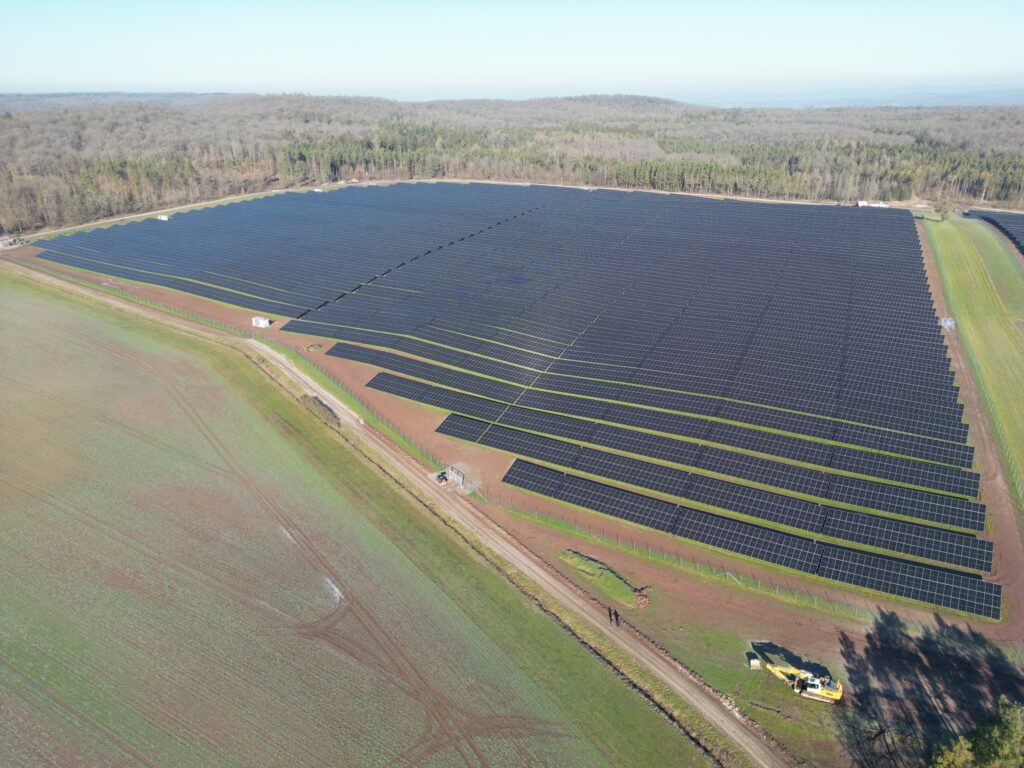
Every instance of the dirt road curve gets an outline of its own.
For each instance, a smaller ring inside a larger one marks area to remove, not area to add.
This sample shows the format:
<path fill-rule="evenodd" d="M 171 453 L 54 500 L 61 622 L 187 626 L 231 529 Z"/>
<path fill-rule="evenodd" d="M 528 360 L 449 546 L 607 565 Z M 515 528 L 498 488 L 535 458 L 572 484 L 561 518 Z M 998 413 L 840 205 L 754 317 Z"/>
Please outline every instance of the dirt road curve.
<path fill-rule="evenodd" d="M 254 339 L 247 342 L 285 373 L 308 394 L 314 395 L 330 406 L 344 423 L 374 448 L 384 462 L 438 508 L 442 510 L 486 547 L 526 575 L 560 603 L 571 608 L 595 630 L 635 659 L 729 738 L 757 765 L 766 768 L 787 768 L 791 764 L 777 753 L 731 709 L 696 683 L 673 659 L 639 636 L 609 625 L 605 610 L 580 593 L 568 582 L 519 545 L 492 521 L 480 514 L 466 498 L 444 490 L 409 456 L 370 428 L 340 400 L 309 377 L 285 356 Z"/>

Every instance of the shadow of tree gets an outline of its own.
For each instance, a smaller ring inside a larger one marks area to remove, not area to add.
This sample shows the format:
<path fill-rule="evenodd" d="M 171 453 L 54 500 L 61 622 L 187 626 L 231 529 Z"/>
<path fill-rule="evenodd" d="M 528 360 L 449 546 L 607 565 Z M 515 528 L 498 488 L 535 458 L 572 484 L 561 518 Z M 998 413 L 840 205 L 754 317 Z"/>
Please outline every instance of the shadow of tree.
<path fill-rule="evenodd" d="M 880 610 L 862 648 L 843 632 L 841 636 L 841 650 L 846 670 L 846 701 L 834 711 L 842 743 L 855 765 L 877 768 L 902 768 L 926 763 L 935 750 L 954 735 L 972 730 L 979 719 L 989 714 L 1001 694 L 1019 701 L 1024 700 L 1024 672 L 998 647 L 977 632 L 946 623 L 940 615 L 920 634 L 911 634 L 901 618 L 894 612 Z"/>

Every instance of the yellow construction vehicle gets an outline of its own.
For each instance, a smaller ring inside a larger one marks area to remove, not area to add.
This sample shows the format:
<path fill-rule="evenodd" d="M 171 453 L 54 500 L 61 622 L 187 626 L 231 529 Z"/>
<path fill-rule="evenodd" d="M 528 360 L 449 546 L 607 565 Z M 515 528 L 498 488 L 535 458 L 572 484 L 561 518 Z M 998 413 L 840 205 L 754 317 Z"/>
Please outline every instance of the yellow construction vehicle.
<path fill-rule="evenodd" d="M 794 692 L 804 697 L 831 704 L 837 703 L 843 697 L 843 688 L 841 683 L 826 676 L 819 677 L 810 672 L 789 666 L 766 663 L 765 668 L 777 678 L 793 688 Z"/>

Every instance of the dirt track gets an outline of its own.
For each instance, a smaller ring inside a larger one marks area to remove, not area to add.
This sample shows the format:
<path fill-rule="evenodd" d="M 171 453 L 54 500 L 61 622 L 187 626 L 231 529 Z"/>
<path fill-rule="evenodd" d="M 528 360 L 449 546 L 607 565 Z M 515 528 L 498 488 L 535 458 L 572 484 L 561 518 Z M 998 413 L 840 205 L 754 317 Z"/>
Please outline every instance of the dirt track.
<path fill-rule="evenodd" d="M 520 544 L 503 529 L 480 512 L 469 499 L 437 484 L 417 461 L 363 422 L 361 418 L 330 392 L 315 382 L 285 356 L 256 339 L 246 339 L 245 343 L 251 351 L 273 364 L 282 374 L 305 393 L 318 397 L 331 407 L 345 426 L 361 439 L 386 471 L 391 472 L 415 495 L 472 537 L 491 553 L 524 575 L 554 600 L 568 609 L 609 643 L 628 655 L 671 690 L 726 736 L 754 765 L 766 768 L 790 768 L 793 763 L 771 746 L 758 730 L 724 700 L 702 686 L 684 667 L 641 635 L 626 628 L 617 628 L 608 624 L 605 609 Z M 120 309 L 218 341 L 235 339 L 198 324 L 60 280 L 23 266 L 7 262 L 7 267 L 20 274 L 114 306 Z"/>

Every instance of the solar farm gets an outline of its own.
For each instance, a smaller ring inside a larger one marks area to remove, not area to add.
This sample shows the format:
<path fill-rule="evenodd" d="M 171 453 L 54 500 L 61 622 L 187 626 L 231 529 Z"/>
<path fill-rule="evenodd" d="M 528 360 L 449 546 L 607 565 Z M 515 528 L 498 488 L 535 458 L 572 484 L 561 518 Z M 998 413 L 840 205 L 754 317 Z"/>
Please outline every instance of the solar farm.
<path fill-rule="evenodd" d="M 926 278 L 920 243 L 911 213 L 893 209 L 755 203 L 638 193 L 482 184 L 403 184 L 311 194 L 287 194 L 55 238 L 45 243 L 41 259 L 171 289 L 286 319 L 284 330 L 331 339 L 330 356 L 379 368 L 367 387 L 445 412 L 438 433 L 509 455 L 506 485 L 798 574 L 987 618 L 1001 618 L 1002 586 L 989 578 L 994 554 L 963 408 Z"/>

